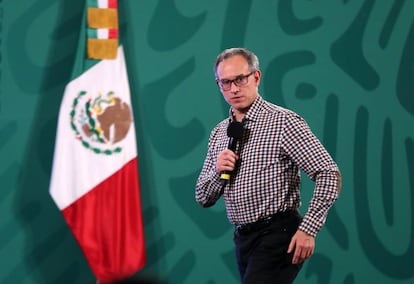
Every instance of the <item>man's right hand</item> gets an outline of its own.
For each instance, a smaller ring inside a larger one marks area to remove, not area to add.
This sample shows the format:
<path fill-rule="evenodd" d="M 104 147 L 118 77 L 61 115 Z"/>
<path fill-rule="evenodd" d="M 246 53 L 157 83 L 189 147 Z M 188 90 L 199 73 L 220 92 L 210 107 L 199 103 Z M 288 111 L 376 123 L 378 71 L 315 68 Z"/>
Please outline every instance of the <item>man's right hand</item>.
<path fill-rule="evenodd" d="M 217 158 L 216 167 L 216 171 L 219 173 L 225 171 L 233 171 L 235 167 L 236 161 L 237 161 L 239 157 L 234 152 L 229 149 L 226 149 L 219 153 L 219 154 Z"/>

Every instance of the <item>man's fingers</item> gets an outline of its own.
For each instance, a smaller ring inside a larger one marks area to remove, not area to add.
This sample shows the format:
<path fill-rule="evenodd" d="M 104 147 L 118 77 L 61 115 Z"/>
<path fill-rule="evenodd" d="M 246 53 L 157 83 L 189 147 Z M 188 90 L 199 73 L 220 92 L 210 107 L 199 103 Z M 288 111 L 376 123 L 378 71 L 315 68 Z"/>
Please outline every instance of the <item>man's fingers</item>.
<path fill-rule="evenodd" d="M 238 158 L 238 156 L 232 151 L 228 149 L 225 149 L 218 155 L 216 163 L 216 169 L 218 172 L 223 171 L 230 171 L 234 170 L 235 165 Z"/>
<path fill-rule="evenodd" d="M 291 253 L 294 249 L 295 245 L 295 240 L 293 237 L 292 240 L 290 242 L 287 253 Z"/>
<path fill-rule="evenodd" d="M 313 255 L 313 253 L 312 249 L 308 248 L 304 248 L 302 247 L 296 246 L 293 257 L 292 262 L 294 264 L 302 263 L 304 261 L 309 258 Z M 288 254 L 289 253 L 293 250 L 288 250 Z M 291 249 L 291 247 L 288 248 Z"/>

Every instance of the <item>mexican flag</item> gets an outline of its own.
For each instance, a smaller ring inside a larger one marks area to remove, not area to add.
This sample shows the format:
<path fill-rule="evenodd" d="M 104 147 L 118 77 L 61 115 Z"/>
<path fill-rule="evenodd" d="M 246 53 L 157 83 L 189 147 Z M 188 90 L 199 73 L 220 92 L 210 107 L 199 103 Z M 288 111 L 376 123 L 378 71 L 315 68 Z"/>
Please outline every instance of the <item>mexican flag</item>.
<path fill-rule="evenodd" d="M 113 0 L 87 0 L 85 6 L 85 14 L 80 34 L 80 38 L 71 81 L 67 84 L 62 101 L 59 115 L 52 172 L 50 186 L 50 193 L 78 243 L 98 281 L 102 283 L 108 283 L 129 277 L 143 267 L 145 260 L 145 251 L 143 225 L 142 221 L 135 127 L 125 60 L 123 49 L 118 40 L 118 19 L 117 2 Z"/>

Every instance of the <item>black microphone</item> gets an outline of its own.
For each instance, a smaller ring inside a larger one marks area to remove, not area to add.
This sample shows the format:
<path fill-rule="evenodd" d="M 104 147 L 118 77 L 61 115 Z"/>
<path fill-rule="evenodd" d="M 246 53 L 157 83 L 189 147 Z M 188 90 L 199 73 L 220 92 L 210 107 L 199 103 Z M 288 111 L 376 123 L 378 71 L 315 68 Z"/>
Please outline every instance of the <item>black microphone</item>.
<path fill-rule="evenodd" d="M 243 124 L 240 122 L 233 120 L 229 125 L 227 129 L 227 136 L 229 137 L 228 148 L 234 152 L 236 151 L 237 142 L 242 138 L 244 130 Z M 227 171 L 222 171 L 220 178 L 224 183 L 230 180 L 231 174 L 231 172 Z"/>

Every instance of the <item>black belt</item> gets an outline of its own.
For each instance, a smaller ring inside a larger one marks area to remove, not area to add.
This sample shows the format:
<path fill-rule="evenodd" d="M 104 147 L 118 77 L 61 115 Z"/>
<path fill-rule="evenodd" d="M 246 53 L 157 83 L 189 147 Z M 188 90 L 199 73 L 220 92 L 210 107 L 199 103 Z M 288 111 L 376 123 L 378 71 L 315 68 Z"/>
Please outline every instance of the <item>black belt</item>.
<path fill-rule="evenodd" d="M 235 229 L 236 229 L 238 233 L 245 234 L 255 231 L 257 231 L 261 229 L 274 221 L 282 219 L 288 216 L 297 215 L 299 214 L 297 210 L 286 210 L 288 211 L 279 212 L 269 216 L 262 218 L 255 222 L 246 224 L 235 225 Z"/>

